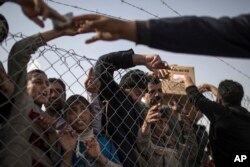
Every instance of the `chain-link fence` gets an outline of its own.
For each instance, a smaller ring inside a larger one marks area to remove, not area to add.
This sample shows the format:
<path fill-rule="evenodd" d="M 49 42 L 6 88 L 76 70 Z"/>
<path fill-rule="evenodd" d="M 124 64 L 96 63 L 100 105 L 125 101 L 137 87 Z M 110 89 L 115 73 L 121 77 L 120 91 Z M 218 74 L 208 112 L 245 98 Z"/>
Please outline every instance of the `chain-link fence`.
<path fill-rule="evenodd" d="M 4 60 L 1 75 L 1 142 L 0 161 L 3 166 L 38 166 L 172 166 L 202 166 L 211 164 L 211 155 L 208 143 L 208 133 L 209 121 L 193 106 L 189 102 L 186 95 L 177 95 L 167 94 L 162 91 L 166 83 L 156 77 L 146 76 L 148 71 L 127 70 L 121 69 L 132 67 L 131 59 L 125 57 L 131 57 L 131 50 L 109 54 L 101 57 L 98 61 L 77 53 L 72 50 L 66 50 L 45 44 L 43 40 L 39 34 L 27 38 L 17 34 L 4 42 L 2 48 L 10 56 Z M 12 40 L 17 41 L 10 50 L 4 48 Z M 245 97 L 243 101 L 244 106 L 249 110 L 249 98 Z M 3 73 L 4 68 L 8 64 L 8 76 Z M 215 100 L 214 96 L 209 93 L 205 95 L 210 99 Z M 91 66 L 95 69 L 90 71 Z"/>

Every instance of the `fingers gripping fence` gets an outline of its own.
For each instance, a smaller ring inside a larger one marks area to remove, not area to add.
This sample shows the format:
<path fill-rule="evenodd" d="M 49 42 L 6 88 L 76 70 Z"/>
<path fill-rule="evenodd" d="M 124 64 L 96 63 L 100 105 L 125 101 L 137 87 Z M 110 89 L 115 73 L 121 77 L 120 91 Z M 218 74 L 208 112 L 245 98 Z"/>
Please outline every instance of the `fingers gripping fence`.
<path fill-rule="evenodd" d="M 97 61 L 76 53 L 72 50 L 65 50 L 55 46 L 45 45 L 39 35 L 25 38 L 19 34 L 20 39 L 10 50 L 8 59 L 3 61 L 4 66 L 8 65 L 8 77 L 2 77 L 1 84 L 1 142 L 0 161 L 2 166 L 137 166 L 199 166 L 208 163 L 210 155 L 208 144 L 208 135 L 207 130 L 209 122 L 194 107 L 190 105 L 185 95 L 176 96 L 162 93 L 159 97 L 164 99 L 159 111 L 154 110 L 150 104 L 148 97 L 150 91 L 146 87 L 138 93 L 137 87 L 142 88 L 141 84 L 145 83 L 145 78 L 141 76 L 134 85 L 132 89 L 118 84 L 124 74 L 131 70 L 123 70 L 118 62 L 107 62 L 108 55 Z M 46 78 L 56 78 L 62 80 L 66 86 L 65 90 L 58 80 L 51 81 Z M 43 71 L 33 69 L 27 73 L 27 67 L 28 61 L 35 69 L 39 68 Z M 245 97 L 244 102 L 249 109 L 249 98 Z M 153 116 L 157 112 L 161 113 L 154 122 Z M 135 99 L 134 94 L 138 97 L 143 97 L 143 103 L 139 98 Z M 11 40 L 17 39 L 13 38 L 6 41 L 6 45 Z M 93 71 L 89 71 L 90 67 L 94 67 Z M 213 97 L 207 93 L 208 98 Z M 0 76 L 4 76 L 2 71 Z M 162 83 L 162 87 L 167 86 Z"/>

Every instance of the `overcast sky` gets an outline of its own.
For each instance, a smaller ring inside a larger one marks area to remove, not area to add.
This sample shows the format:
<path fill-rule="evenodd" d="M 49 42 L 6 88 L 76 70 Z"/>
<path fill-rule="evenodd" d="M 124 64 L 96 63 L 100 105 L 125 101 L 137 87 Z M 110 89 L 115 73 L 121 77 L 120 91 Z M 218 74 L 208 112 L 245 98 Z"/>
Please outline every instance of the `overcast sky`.
<path fill-rule="evenodd" d="M 90 58 L 96 59 L 103 54 L 115 51 L 124 50 L 132 48 L 137 53 L 154 53 L 159 54 L 162 58 L 170 64 L 177 64 L 187 66 L 195 66 L 196 82 L 198 84 L 206 82 L 216 85 L 223 79 L 233 79 L 243 84 L 246 94 L 250 96 L 250 82 L 249 78 L 250 64 L 250 59 L 233 59 L 202 56 L 197 56 L 168 52 L 157 50 L 141 45 L 136 45 L 131 42 L 121 40 L 113 42 L 99 42 L 89 45 L 84 44 L 85 39 L 90 35 L 82 35 L 75 37 L 64 37 L 52 41 L 47 44 L 51 45 L 55 45 L 66 50 L 73 50 L 76 54 Z M 177 14 L 171 10 L 159 0 L 134 0 L 126 1 L 144 10 L 140 10 L 118 0 L 60 0 L 64 3 L 79 7 L 78 9 L 73 7 L 61 5 L 47 0 L 48 5 L 56 9 L 59 13 L 64 14 L 68 12 L 72 12 L 76 15 L 88 13 L 85 9 L 95 11 L 130 20 L 140 19 L 141 20 L 152 18 L 156 15 L 160 17 L 177 17 Z M 241 14 L 250 12 L 250 1 L 248 0 L 191 0 L 165 0 L 170 6 L 182 15 L 210 16 L 215 17 L 228 16 L 232 17 Z M 42 55 L 34 55 L 36 62 L 42 69 L 46 71 L 49 77 L 62 77 L 66 83 L 70 86 L 71 93 L 80 93 L 84 72 L 91 66 L 90 62 L 83 59 L 80 63 L 82 68 L 76 66 L 76 61 L 70 57 L 66 59 L 61 58 L 65 52 L 63 50 L 60 57 L 53 51 L 48 51 Z M 26 18 L 22 13 L 19 7 L 11 3 L 7 3 L 0 7 L 1 13 L 6 17 L 9 23 L 11 33 L 15 34 L 19 32 L 28 36 L 36 33 L 45 31 L 52 28 L 51 20 L 46 20 L 46 28 L 42 29 Z M 15 41 L 12 37 L 0 48 L 0 58 L 6 68 L 6 63 L 8 52 Z M 69 66 L 71 66 L 71 72 L 67 71 Z M 50 64 L 54 64 L 52 69 Z M 248 76 L 245 76 L 239 72 L 241 72 Z M 153 13 L 149 15 L 147 12 Z M 18 41 L 20 38 L 16 38 Z"/>

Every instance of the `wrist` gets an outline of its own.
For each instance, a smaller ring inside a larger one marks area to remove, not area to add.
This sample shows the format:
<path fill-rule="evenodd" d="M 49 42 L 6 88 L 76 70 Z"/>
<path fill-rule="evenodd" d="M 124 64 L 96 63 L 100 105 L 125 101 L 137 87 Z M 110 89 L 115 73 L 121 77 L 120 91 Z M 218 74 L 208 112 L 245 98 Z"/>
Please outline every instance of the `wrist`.
<path fill-rule="evenodd" d="M 137 54 L 134 54 L 133 57 L 133 64 L 136 65 L 145 65 L 146 63 L 146 56 Z"/>
<path fill-rule="evenodd" d="M 126 39 L 132 41 L 137 41 L 136 26 L 136 22 L 134 21 L 123 21 L 123 25 L 121 26 L 122 28 L 121 37 L 122 39 Z"/>
<path fill-rule="evenodd" d="M 55 29 L 47 31 L 39 34 L 41 35 L 41 36 L 45 43 L 46 42 L 47 42 L 54 39 L 64 35 L 62 31 L 54 30 Z"/>
<path fill-rule="evenodd" d="M 147 134 L 149 133 L 151 126 L 151 124 L 145 121 L 144 121 L 142 126 L 141 129 L 142 134 L 146 135 Z"/>

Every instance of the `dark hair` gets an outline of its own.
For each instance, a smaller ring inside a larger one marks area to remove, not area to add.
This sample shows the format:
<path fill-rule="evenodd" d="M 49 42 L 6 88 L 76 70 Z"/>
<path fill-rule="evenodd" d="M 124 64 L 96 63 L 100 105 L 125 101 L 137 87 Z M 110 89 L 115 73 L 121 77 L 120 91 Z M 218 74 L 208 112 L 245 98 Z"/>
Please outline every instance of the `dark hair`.
<path fill-rule="evenodd" d="M 9 26 L 7 21 L 5 17 L 1 14 L 0 15 L 0 20 L 3 24 L 5 27 L 2 32 L 2 30 L 0 30 L 1 31 L 0 42 L 1 43 L 8 35 L 9 30 Z"/>
<path fill-rule="evenodd" d="M 157 84 L 161 83 L 160 79 L 158 77 L 152 76 L 148 76 L 148 85 L 149 83 L 152 84 Z"/>
<path fill-rule="evenodd" d="M 77 102 L 81 102 L 83 104 L 88 108 L 90 107 L 90 104 L 86 98 L 80 95 L 76 95 L 78 94 L 74 95 L 73 95 L 69 97 L 66 101 L 66 106 L 64 114 L 67 112 L 71 105 L 72 105 Z"/>
<path fill-rule="evenodd" d="M 62 87 L 65 93 L 66 89 L 66 86 L 62 80 L 58 78 L 50 78 L 48 79 L 49 83 L 53 83 L 58 82 Z"/>
<path fill-rule="evenodd" d="M 221 82 L 220 83 L 218 88 L 218 92 L 221 97 L 223 102 L 226 103 L 234 105 L 240 105 L 243 97 L 244 96 L 244 92 L 243 88 L 241 84 L 232 80 L 225 80 Z"/>
<path fill-rule="evenodd" d="M 30 80 L 31 79 L 33 74 L 37 73 L 38 74 L 42 74 L 46 75 L 47 74 L 43 71 L 38 69 L 36 69 L 29 71 L 27 74 L 27 80 Z"/>
<path fill-rule="evenodd" d="M 134 88 L 139 87 L 137 88 L 145 89 L 146 91 L 148 82 L 147 76 L 143 71 L 139 70 L 132 70 L 128 72 L 122 77 L 119 85 L 124 88 Z"/>

